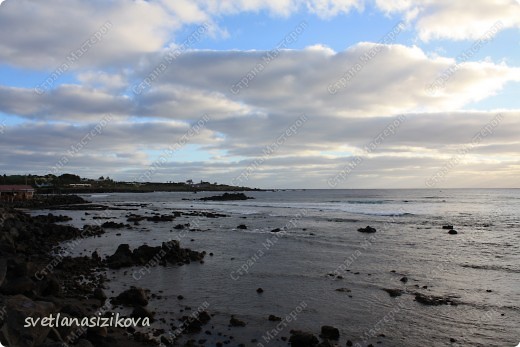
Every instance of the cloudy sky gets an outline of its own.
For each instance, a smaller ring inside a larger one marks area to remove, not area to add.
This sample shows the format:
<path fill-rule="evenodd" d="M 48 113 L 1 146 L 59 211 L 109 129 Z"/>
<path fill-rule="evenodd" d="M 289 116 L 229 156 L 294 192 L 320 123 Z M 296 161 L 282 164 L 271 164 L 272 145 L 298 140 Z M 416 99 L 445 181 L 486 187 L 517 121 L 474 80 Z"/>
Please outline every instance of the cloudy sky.
<path fill-rule="evenodd" d="M 183 181 L 190 179 L 267 188 L 367 188 L 520 187 L 520 3 L 516 0 L 265 0 L 115 0 L 111 1 L 47 0 L 5 0 L 0 6 L 0 173 L 16 174 L 74 173 L 93 178 L 106 175 L 118 180 L 141 181 Z"/>

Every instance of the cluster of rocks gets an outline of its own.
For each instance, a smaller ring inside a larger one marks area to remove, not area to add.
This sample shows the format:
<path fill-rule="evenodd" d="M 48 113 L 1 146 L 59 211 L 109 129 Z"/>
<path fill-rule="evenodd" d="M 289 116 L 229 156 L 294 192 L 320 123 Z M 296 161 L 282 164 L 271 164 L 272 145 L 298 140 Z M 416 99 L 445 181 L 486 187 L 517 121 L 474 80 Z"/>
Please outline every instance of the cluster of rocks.
<path fill-rule="evenodd" d="M 146 245 L 140 246 L 132 251 L 127 243 L 119 245 L 116 251 L 113 255 L 107 257 L 106 263 L 109 268 L 116 269 L 133 266 L 151 265 L 160 264 L 158 265 L 177 264 L 179 265 L 188 264 L 193 261 L 202 261 L 206 253 L 207 252 L 199 252 L 186 248 L 181 248 L 180 243 L 176 240 L 170 240 L 172 241 L 162 243 L 162 245 L 154 247 Z"/>
<path fill-rule="evenodd" d="M 41 209 L 50 208 L 48 207 L 65 206 L 79 204 L 85 204 L 89 202 L 80 197 L 76 195 L 66 194 L 62 195 L 35 195 L 33 199 L 29 200 L 10 202 L 11 203 L 5 203 L 7 205 L 3 207 L 20 208 Z"/>
<path fill-rule="evenodd" d="M 254 199 L 253 197 L 249 197 L 244 194 L 245 193 L 224 193 L 223 195 L 204 197 L 205 198 L 201 198 L 198 200 L 205 201 L 226 201 L 239 200 L 243 200 Z"/>
<path fill-rule="evenodd" d="M 67 249 L 60 249 L 57 245 L 64 241 L 73 246 L 78 244 L 71 240 L 105 233 L 101 226 L 86 226 L 81 230 L 71 226 L 54 224 L 54 222 L 68 219 L 61 216 L 48 215 L 33 217 L 11 208 L 0 208 L 0 343 L 8 346 L 31 347 L 74 346 L 90 347 L 95 346 L 140 346 L 151 343 L 146 334 L 134 328 L 130 330 L 119 328 L 81 327 L 77 326 L 53 328 L 40 324 L 33 327 L 24 327 L 27 317 L 38 319 L 54 316 L 82 318 L 91 317 L 103 311 L 102 315 L 108 317 L 111 313 L 107 311 L 107 296 L 103 289 L 106 279 L 104 275 L 107 265 L 138 265 L 160 263 L 162 258 L 167 263 L 180 264 L 202 260 L 205 254 L 181 248 L 178 241 L 170 241 L 157 247 L 141 246 L 131 251 L 128 245 L 121 245 L 114 255 L 104 260 L 95 251 L 91 257 L 70 257 Z M 132 307 L 129 317 L 154 319 L 155 314 L 146 308 L 149 300 L 149 292 L 139 288 L 131 288 L 111 299 L 111 304 Z M 206 315 L 200 314 L 201 320 L 205 320 Z M 129 258 L 128 262 L 123 261 L 125 257 Z M 193 326 L 200 324 L 194 321 Z"/>

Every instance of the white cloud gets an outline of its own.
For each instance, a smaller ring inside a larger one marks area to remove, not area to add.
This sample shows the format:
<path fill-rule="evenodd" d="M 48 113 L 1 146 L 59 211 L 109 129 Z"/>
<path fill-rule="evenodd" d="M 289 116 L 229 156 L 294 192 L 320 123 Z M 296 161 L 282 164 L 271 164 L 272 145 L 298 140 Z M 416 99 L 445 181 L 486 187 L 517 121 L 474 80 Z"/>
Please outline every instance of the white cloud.
<path fill-rule="evenodd" d="M 382 10 L 388 13 L 401 13 L 409 20 L 414 22 L 420 40 L 427 41 L 434 39 L 444 39 L 461 40 L 468 39 L 475 40 L 480 38 L 491 30 L 492 37 L 505 28 L 520 28 L 520 7 L 516 0 L 474 0 L 469 4 L 463 1 L 439 0 L 420 0 L 416 1 L 406 0 L 376 0 L 376 5 Z"/>

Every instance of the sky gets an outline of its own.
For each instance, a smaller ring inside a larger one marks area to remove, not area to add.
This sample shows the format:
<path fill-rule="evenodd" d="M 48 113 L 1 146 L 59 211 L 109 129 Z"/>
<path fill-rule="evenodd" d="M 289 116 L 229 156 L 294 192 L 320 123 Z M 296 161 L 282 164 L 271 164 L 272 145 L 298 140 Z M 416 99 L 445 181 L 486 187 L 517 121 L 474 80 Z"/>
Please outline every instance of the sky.
<path fill-rule="evenodd" d="M 91 178 L 107 176 L 119 181 L 154 182 L 206 181 L 262 188 L 389 188 L 520 187 L 520 2 L 516 0 L 265 0 L 115 0 L 109 1 L 49 0 L 45 1 L 5 0 L 0 5 L 0 174 L 55 174 L 72 173 Z"/>

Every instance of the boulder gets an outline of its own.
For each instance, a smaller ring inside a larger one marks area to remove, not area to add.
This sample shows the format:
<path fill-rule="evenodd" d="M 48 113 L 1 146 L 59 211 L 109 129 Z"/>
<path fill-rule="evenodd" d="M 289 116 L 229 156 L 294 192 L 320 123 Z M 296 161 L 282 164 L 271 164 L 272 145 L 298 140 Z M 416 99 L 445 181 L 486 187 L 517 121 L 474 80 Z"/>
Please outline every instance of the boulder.
<path fill-rule="evenodd" d="M 107 263 L 109 268 L 115 269 L 132 266 L 134 263 L 132 257 L 132 253 L 128 244 L 120 244 L 117 249 L 115 253 L 111 256 L 107 257 Z"/>
<path fill-rule="evenodd" d="M 100 300 L 103 304 L 106 301 L 107 297 L 102 288 L 96 288 L 93 292 L 93 298 Z"/>
<path fill-rule="evenodd" d="M 329 339 L 338 340 L 340 335 L 339 331 L 337 328 L 330 326 L 322 326 L 321 328 L 321 332 L 320 337 L 324 338 L 325 339 Z"/>
<path fill-rule="evenodd" d="M 268 320 L 271 321 L 280 321 L 283 319 L 274 315 L 269 315 Z"/>
<path fill-rule="evenodd" d="M 376 229 L 372 227 L 368 226 L 365 228 L 359 228 L 358 230 L 359 232 L 370 233 L 375 233 L 376 231 Z"/>
<path fill-rule="evenodd" d="M 48 302 L 34 301 L 22 295 L 17 295 L 12 297 L 7 301 L 6 310 L 6 319 L 2 328 L 2 331 L 8 346 L 27 347 L 34 347 L 43 344 L 51 328 L 37 324 L 33 327 L 24 327 L 27 316 L 34 319 L 48 317 L 55 312 L 55 308 L 54 304 Z"/>
<path fill-rule="evenodd" d="M 6 259 L 0 259 L 0 287 L 1 287 L 6 277 L 7 271 L 7 263 Z"/>
<path fill-rule="evenodd" d="M 397 297 L 402 295 L 403 294 L 403 290 L 399 289 L 394 289 L 384 288 L 383 290 L 387 292 L 391 297 Z"/>
<path fill-rule="evenodd" d="M 119 294 L 116 298 L 112 299 L 112 302 L 117 305 L 122 305 L 131 307 L 142 306 L 146 306 L 148 303 L 148 296 L 144 289 L 135 287 L 131 287 L 131 288 Z"/>
<path fill-rule="evenodd" d="M 22 276 L 24 277 L 19 277 L 10 279 L 4 282 L 0 290 L 3 294 L 10 295 L 22 294 L 28 296 L 33 296 L 36 288 L 36 284 L 27 276 Z"/>
<path fill-rule="evenodd" d="M 233 316 L 232 316 L 230 320 L 230 321 L 229 325 L 233 327 L 243 327 L 247 324 L 246 323 L 238 319 Z"/>
<path fill-rule="evenodd" d="M 151 322 L 152 321 L 154 320 L 154 313 L 151 312 L 147 309 L 142 306 L 136 306 L 133 310 L 131 314 L 131 317 L 136 318 L 149 318 Z"/>
<path fill-rule="evenodd" d="M 288 342 L 290 342 L 292 347 L 313 347 L 317 346 L 319 342 L 316 336 L 315 337 L 312 333 L 294 330 L 290 330 L 291 336 Z"/>
<path fill-rule="evenodd" d="M 427 295 L 420 293 L 415 293 L 415 301 L 425 305 L 435 306 L 442 305 L 456 305 L 456 304 L 451 298 L 447 297 L 443 297 L 437 296 Z"/>

